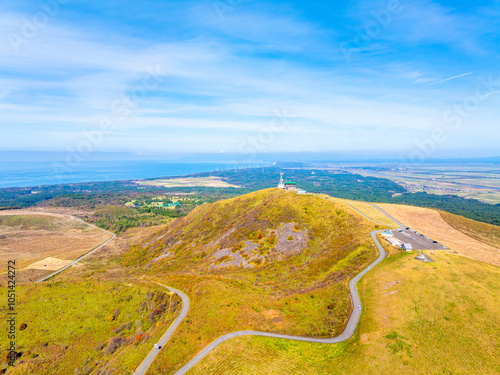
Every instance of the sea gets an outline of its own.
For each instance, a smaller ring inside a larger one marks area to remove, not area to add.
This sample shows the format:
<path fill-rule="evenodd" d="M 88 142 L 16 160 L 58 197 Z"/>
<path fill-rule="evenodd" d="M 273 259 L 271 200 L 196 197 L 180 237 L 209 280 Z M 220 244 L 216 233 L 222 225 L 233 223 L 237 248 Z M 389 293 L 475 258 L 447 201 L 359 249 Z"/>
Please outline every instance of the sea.
<path fill-rule="evenodd" d="M 143 160 L 139 161 L 83 161 L 74 166 L 69 166 L 62 162 L 40 161 L 0 161 L 0 188 L 15 187 L 29 187 L 70 183 L 93 182 L 128 180 L 186 175 L 196 173 L 248 168 L 264 167 L 272 164 L 267 162 L 255 163 L 225 162 L 166 162 L 154 160 L 150 161 Z"/>

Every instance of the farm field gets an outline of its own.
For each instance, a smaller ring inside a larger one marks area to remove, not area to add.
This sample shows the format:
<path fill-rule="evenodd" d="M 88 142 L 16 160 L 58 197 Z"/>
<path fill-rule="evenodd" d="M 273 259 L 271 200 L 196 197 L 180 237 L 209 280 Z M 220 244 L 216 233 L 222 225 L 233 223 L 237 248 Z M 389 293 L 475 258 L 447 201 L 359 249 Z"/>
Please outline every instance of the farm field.
<path fill-rule="evenodd" d="M 476 199 L 480 201 L 492 204 L 496 204 L 500 203 L 500 168 L 497 166 L 478 166 L 468 165 L 465 167 L 458 167 L 450 165 L 431 165 L 424 167 L 398 168 L 372 168 L 368 167 L 347 169 L 353 173 L 359 173 L 363 175 L 387 178 L 405 187 L 408 191 L 415 192 L 421 192 L 425 191 L 429 194 L 444 195 L 456 195 L 465 198 Z"/>
<path fill-rule="evenodd" d="M 410 206 L 389 204 L 378 204 L 382 209 L 403 223 L 448 247 L 451 250 L 442 250 L 455 253 L 473 259 L 500 266 L 500 249 L 470 237 L 461 231 L 454 228 L 441 217 L 439 211 L 430 209 Z"/>
<path fill-rule="evenodd" d="M 135 182 L 141 185 L 153 186 L 174 187 L 209 187 L 228 188 L 232 187 L 237 188 L 240 186 L 230 184 L 225 181 L 220 177 L 208 176 L 210 177 L 189 177 L 181 178 L 163 179 L 151 180 L 137 181 Z"/>
<path fill-rule="evenodd" d="M 500 372 L 500 360 L 497 354 L 500 348 L 500 267 L 443 252 L 434 252 L 434 263 L 422 263 L 414 260 L 416 253 L 401 253 L 387 259 L 364 277 L 358 286 L 363 303 L 363 312 L 358 330 L 354 337 L 344 343 L 327 345 L 258 337 L 241 337 L 223 343 L 191 370 L 192 375 L 267 374 L 402 374 L 494 374 Z"/>
<path fill-rule="evenodd" d="M 73 260 L 84 254 L 109 239 L 110 235 L 101 230 L 91 227 L 72 218 L 64 215 L 35 213 L 30 211 L 14 210 L 16 211 L 0 211 L 0 261 L 5 263 L 9 260 L 16 260 L 16 265 L 18 270 L 49 257 L 65 260 Z"/>

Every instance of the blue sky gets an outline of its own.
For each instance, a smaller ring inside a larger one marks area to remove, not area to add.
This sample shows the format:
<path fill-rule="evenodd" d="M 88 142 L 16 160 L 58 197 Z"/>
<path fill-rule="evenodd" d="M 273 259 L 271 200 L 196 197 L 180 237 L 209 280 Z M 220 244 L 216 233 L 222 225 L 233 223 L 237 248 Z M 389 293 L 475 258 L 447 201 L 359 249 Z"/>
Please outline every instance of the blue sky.
<path fill-rule="evenodd" d="M 411 158 L 490 156 L 500 154 L 500 63 L 500 1 L 445 1 L 409 0 L 335 2 L 331 1 L 270 1 L 238 0 L 210 1 L 144 1 L 140 2 L 51 0 L 39 1 L 15 0 L 0 3 L 0 150 L 103 152 L 191 152 L 234 153 L 246 156 L 271 152 L 328 152 L 357 154 L 390 155 Z"/>

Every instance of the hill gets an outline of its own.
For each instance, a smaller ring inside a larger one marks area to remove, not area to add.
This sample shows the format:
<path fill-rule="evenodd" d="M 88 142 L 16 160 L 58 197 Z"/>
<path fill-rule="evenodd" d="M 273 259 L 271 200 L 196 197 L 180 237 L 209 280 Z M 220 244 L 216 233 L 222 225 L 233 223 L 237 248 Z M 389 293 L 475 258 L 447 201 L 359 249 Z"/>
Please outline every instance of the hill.
<path fill-rule="evenodd" d="M 499 301 L 500 269 L 495 266 L 444 252 L 434 253 L 434 263 L 424 263 L 414 260 L 415 254 L 404 253 L 389 258 L 366 275 L 359 284 L 359 290 L 365 306 L 358 329 L 354 337 L 340 344 L 321 344 L 257 337 L 240 337 L 225 342 L 206 357 L 190 371 L 193 375 L 290 374 L 485 374 L 499 374 L 500 362 L 497 354 L 500 337 Z"/>
<path fill-rule="evenodd" d="M 163 283 L 183 291 L 189 296 L 191 305 L 186 322 L 175 333 L 168 346 L 164 347 L 153 365 L 153 373 L 172 373 L 215 338 L 225 333 L 247 329 L 319 337 L 337 336 L 343 329 L 352 308 L 348 290 L 348 281 L 376 258 L 376 249 L 369 235 L 370 231 L 378 228 L 374 223 L 339 203 L 316 196 L 301 195 L 276 189 L 267 189 L 230 199 L 200 206 L 189 214 L 173 223 L 168 230 L 159 232 L 143 245 L 134 246 L 123 259 L 123 265 L 139 267 Z"/>
<path fill-rule="evenodd" d="M 302 284 L 309 284 L 311 277 L 327 277 L 334 267 L 344 278 L 362 263 L 373 257 L 376 251 L 368 235 L 375 225 L 354 213 L 345 211 L 341 205 L 312 196 L 303 196 L 277 189 L 267 189 L 235 198 L 200 206 L 187 216 L 175 221 L 167 231 L 159 233 L 144 245 L 133 247 L 124 260 L 124 264 L 152 267 L 156 272 L 199 275 L 205 273 L 216 275 L 244 275 L 279 268 L 283 271 L 274 276 L 282 288 L 291 283 L 290 277 L 302 279 Z M 346 271 L 338 264 L 349 260 L 353 269 Z"/>

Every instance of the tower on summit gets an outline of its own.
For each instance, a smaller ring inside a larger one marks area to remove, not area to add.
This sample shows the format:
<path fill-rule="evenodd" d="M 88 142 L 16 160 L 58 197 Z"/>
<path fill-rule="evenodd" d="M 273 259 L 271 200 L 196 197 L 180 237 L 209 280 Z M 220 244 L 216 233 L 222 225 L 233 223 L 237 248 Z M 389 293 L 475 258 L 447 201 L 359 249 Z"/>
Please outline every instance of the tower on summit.
<path fill-rule="evenodd" d="M 278 188 L 285 189 L 285 185 L 283 179 L 283 173 L 280 173 L 280 179 L 278 184 Z"/>

